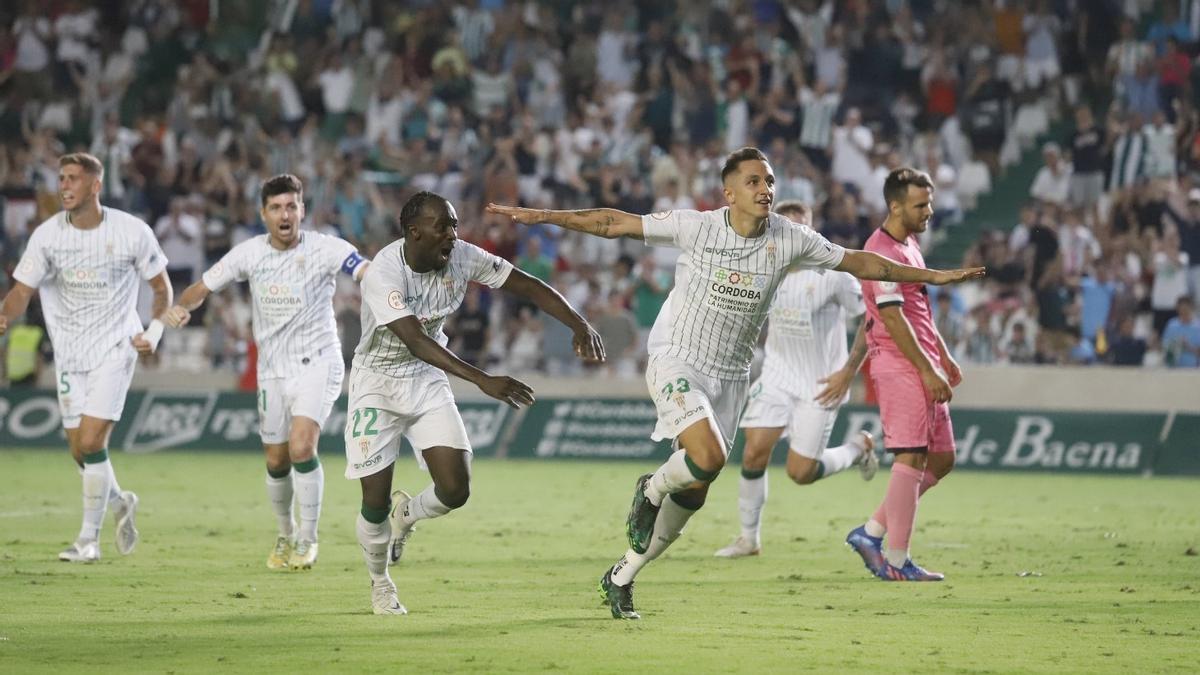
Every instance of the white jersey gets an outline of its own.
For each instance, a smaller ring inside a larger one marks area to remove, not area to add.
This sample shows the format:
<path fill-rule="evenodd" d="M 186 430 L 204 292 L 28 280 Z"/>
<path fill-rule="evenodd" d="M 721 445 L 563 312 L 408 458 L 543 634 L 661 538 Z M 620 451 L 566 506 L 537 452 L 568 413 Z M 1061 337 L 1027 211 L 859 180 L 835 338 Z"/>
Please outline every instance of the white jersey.
<path fill-rule="evenodd" d="M 154 278 L 165 269 L 167 261 L 149 226 L 134 215 L 103 206 L 101 223 L 95 228 L 85 230 L 71 226 L 66 212 L 60 212 L 44 222 L 34 231 L 14 275 L 16 281 L 31 287 L 38 288 L 58 370 L 62 372 L 91 371 L 112 354 L 114 348 L 134 353 L 131 338 L 144 331 L 136 309 L 140 281 Z"/>
<path fill-rule="evenodd" d="M 801 270 L 788 275 L 780 285 L 770 311 L 764 362 L 760 381 L 783 390 L 803 401 L 813 401 L 822 387 L 816 381 L 843 367 L 848 356 L 845 321 L 847 317 L 856 317 L 864 312 L 861 284 L 852 275 L 842 272 L 820 272 L 813 270 Z"/>
<path fill-rule="evenodd" d="M 675 356 L 705 374 L 723 379 L 747 379 L 754 347 L 777 289 L 790 268 L 801 267 L 833 268 L 840 264 L 845 251 L 808 227 L 771 212 L 764 233 L 752 239 L 739 236 L 730 225 L 728 206 L 712 211 L 675 210 L 641 217 L 647 245 L 673 246 L 683 250 L 676 264 L 675 284 L 657 318 L 648 338 L 648 354 Z"/>
<path fill-rule="evenodd" d="M 410 377 L 423 374 L 435 367 L 415 357 L 400 338 L 387 328 L 388 324 L 403 317 L 414 316 L 420 321 L 426 334 L 443 346 L 449 342 L 442 328 L 446 317 L 458 309 L 462 302 L 469 282 L 474 281 L 496 289 L 505 283 L 513 269 L 510 263 L 469 243 L 460 241 L 455 244 L 446 267 L 441 270 L 419 273 L 410 268 L 404 258 L 405 240 L 401 239 L 383 248 L 374 259 L 362 282 L 362 336 L 354 355 L 353 367 L 397 377 Z"/>
<path fill-rule="evenodd" d="M 259 380 L 294 376 L 303 369 L 303 359 L 325 348 L 339 348 L 339 342 L 332 302 L 339 270 L 352 275 L 355 269 L 364 262 L 354 246 L 343 239 L 309 230 L 300 231 L 300 241 L 285 251 L 271 246 L 268 234 L 256 236 L 235 246 L 202 276 L 203 283 L 211 291 L 219 291 L 232 282 L 249 281 L 252 300 L 252 326 L 258 350 L 257 372 Z"/>

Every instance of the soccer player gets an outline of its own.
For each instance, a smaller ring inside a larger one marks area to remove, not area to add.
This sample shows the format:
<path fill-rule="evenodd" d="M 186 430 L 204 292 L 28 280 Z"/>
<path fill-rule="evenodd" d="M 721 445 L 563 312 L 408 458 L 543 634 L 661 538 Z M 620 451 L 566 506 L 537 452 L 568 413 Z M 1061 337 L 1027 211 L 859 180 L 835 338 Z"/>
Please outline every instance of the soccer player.
<path fill-rule="evenodd" d="M 139 538 L 135 523 L 138 499 L 133 492 L 120 490 L 106 447 L 115 422 L 121 417 L 138 354 L 154 353 L 163 332 L 163 323 L 155 318 L 144 331 L 136 311 L 139 281 L 147 280 L 153 292 L 152 314 L 159 317 L 171 303 L 172 291 L 166 271 L 166 259 L 148 224 L 130 214 L 101 205 L 99 198 L 105 172 L 100 161 L 90 154 L 74 153 L 59 157 L 59 193 L 64 209 L 36 228 L 14 273 L 15 284 L 5 297 L 0 315 L 0 335 L 5 333 L 8 323 L 24 313 L 37 287 L 54 351 L 60 411 L 70 451 L 82 474 L 83 522 L 75 543 L 59 554 L 60 561 L 92 562 L 100 559 L 99 533 L 107 507 L 112 506 L 117 525 L 115 543 L 120 554 L 131 554 Z"/>
<path fill-rule="evenodd" d="M 442 329 L 445 318 L 460 307 L 470 281 L 505 290 L 526 299 L 572 330 L 575 353 L 586 360 L 604 361 L 604 351 L 599 335 L 555 290 L 503 260 L 457 238 L 457 213 L 445 198 L 430 192 L 419 192 L 408 200 L 400 213 L 401 238 L 381 250 L 363 281 L 362 336 L 353 360 L 346 430 L 347 478 L 361 480 L 362 504 L 355 528 L 372 583 L 372 605 L 375 614 L 406 614 L 386 566 L 399 560 L 415 522 L 441 516 L 463 505 L 469 497 L 471 447 L 449 385 L 447 372 L 475 384 L 484 393 L 516 408 L 533 403 L 533 392 L 527 385 L 510 377 L 489 374 L 465 362 L 444 347 L 449 340 Z M 413 498 L 403 491 L 391 492 L 393 470 L 403 436 L 410 441 L 420 465 L 431 473 L 432 483 Z M 396 498 L 393 508 L 388 494 Z"/>
<path fill-rule="evenodd" d="M 908 550 L 919 497 L 952 471 L 955 458 L 955 444 L 948 406 L 953 388 L 962 381 L 962 373 L 935 327 L 925 285 L 896 279 L 867 283 L 864 289 L 868 320 L 867 340 L 873 378 L 877 392 L 886 449 L 895 455 L 885 499 L 867 523 L 849 532 L 846 542 L 861 556 L 869 571 L 887 581 L 941 581 L 944 575 L 925 570 L 911 560 Z M 883 191 L 889 212 L 882 226 L 868 238 L 864 248 L 896 262 L 923 269 L 925 263 L 916 236 L 927 228 L 930 217 L 934 187 L 928 174 L 909 168 L 897 168 L 886 177 Z M 885 531 L 888 539 L 886 552 L 881 549 Z"/>
<path fill-rule="evenodd" d="M 872 437 L 864 431 L 846 445 L 826 449 L 840 407 L 848 398 L 849 386 L 867 354 L 862 325 L 857 331 L 852 352 L 846 355 L 845 320 L 863 313 L 862 291 L 858 280 L 845 272 L 828 272 L 802 268 L 787 274 L 780 284 L 770 309 L 765 359 L 759 379 L 750 386 L 750 397 L 740 425 L 745 434 L 738 502 L 741 532 L 731 544 L 715 552 L 716 557 L 734 558 L 759 554 L 762 511 L 769 493 L 766 471 L 774 445 L 786 433 L 789 443 L 786 472 L 798 485 L 807 485 L 857 465 L 864 480 L 872 479 L 879 466 Z M 811 212 L 802 202 L 789 201 L 778 205 L 775 212 L 803 225 L 811 226 Z"/>
<path fill-rule="evenodd" d="M 771 212 L 776 179 L 765 155 L 756 148 L 742 148 L 728 155 L 721 172 L 727 206 L 711 211 L 677 210 L 639 216 L 613 209 L 555 211 L 491 205 L 487 209 L 526 224 L 545 222 L 606 238 L 622 236 L 645 240 L 649 244 L 683 249 L 676 266 L 675 285 L 657 319 L 648 340 L 647 382 L 659 416 L 652 439 L 672 439 L 679 448 L 655 472 L 639 477 L 626 527 L 630 548 L 601 578 L 600 590 L 614 618 L 637 619 L 632 590 L 634 575 L 677 539 L 689 518 L 703 505 L 708 487 L 725 463 L 746 397 L 752 351 L 778 286 L 794 265 L 843 270 L 859 278 L 944 284 L 983 276 L 983 268 L 950 271 L 928 270 L 902 265 L 871 252 L 844 250 L 808 228 Z"/>
<path fill-rule="evenodd" d="M 340 393 L 345 372 L 332 304 L 338 273 L 345 273 L 358 282 L 369 265 L 352 244 L 340 238 L 299 229 L 305 215 L 302 183 L 295 175 L 283 174 L 266 180 L 261 187 L 261 216 L 268 231 L 236 246 L 182 293 L 163 321 L 173 327 L 181 327 L 212 292 L 217 292 L 234 282 L 248 281 L 253 304 L 252 325 L 259 352 L 257 369 L 260 433 L 266 458 L 266 488 L 280 530 L 266 563 L 270 569 L 311 569 L 318 557 L 318 527 L 325 477 L 317 453 L 320 431 Z M 293 500 L 299 504 L 298 532 L 293 515 Z"/>

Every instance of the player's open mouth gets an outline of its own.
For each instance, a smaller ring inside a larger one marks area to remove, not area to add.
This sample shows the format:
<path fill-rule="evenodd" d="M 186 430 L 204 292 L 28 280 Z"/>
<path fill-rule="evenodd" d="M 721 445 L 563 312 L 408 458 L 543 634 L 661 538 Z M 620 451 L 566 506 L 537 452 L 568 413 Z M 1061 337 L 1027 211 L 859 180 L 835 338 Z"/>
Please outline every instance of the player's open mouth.
<path fill-rule="evenodd" d="M 279 226 L 280 234 L 287 234 L 291 233 L 292 229 L 292 223 L 281 223 Z"/>

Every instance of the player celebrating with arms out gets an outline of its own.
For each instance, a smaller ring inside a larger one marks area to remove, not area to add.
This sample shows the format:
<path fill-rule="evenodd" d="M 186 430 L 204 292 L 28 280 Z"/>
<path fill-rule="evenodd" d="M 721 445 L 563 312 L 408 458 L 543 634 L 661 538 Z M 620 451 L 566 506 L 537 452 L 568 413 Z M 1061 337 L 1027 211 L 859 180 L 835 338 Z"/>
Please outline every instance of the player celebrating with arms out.
<path fill-rule="evenodd" d="M 575 353 L 584 359 L 604 361 L 604 351 L 598 334 L 555 290 L 505 261 L 469 243 L 457 241 L 457 212 L 445 198 L 430 192 L 418 192 L 407 201 L 400 214 L 401 238 L 381 250 L 363 281 L 362 336 L 355 353 L 351 376 L 346 430 L 347 478 L 360 480 L 363 504 L 355 527 L 372 583 L 372 605 L 375 614 L 405 614 L 386 566 L 399 560 L 416 521 L 439 517 L 463 505 L 469 497 L 471 447 L 448 382 L 447 372 L 475 384 L 486 394 L 515 408 L 533 403 L 533 392 L 527 385 L 511 377 L 491 375 L 467 363 L 446 349 L 445 319 L 461 305 L 470 281 L 522 296 L 572 330 Z M 409 440 L 421 465 L 431 473 L 432 483 L 413 498 L 399 490 L 389 520 L 389 495 L 402 436 Z"/>
<path fill-rule="evenodd" d="M 866 356 L 863 325 L 857 330 L 852 351 L 847 355 L 845 329 L 846 319 L 863 313 L 862 287 L 851 274 L 801 268 L 788 274 L 780 284 L 771 308 L 762 374 L 752 386 L 740 427 L 746 431 L 737 501 L 742 530 L 732 543 L 714 553 L 717 557 L 734 558 L 759 554 L 762 513 L 768 494 L 767 467 L 775 444 L 785 433 L 789 440 L 786 473 L 798 485 L 808 485 L 858 464 L 863 480 L 871 480 L 879 467 L 872 437 L 864 431 L 842 447 L 825 448 L 842 404 L 848 399 L 850 385 Z M 801 202 L 780 202 L 775 212 L 803 225 L 811 226 L 811 211 Z"/>
<path fill-rule="evenodd" d="M 318 526 L 325 478 L 317 452 L 320 431 L 341 391 L 344 369 L 332 303 L 339 271 L 359 281 L 369 265 L 352 244 L 340 238 L 300 228 L 305 215 L 302 183 L 295 175 L 283 174 L 266 180 L 261 187 L 261 216 L 269 232 L 238 244 L 183 292 L 164 320 L 173 327 L 183 326 L 208 296 L 234 282 L 248 281 L 253 304 L 252 325 L 259 352 L 257 368 L 260 432 L 267 463 L 266 489 L 278 522 L 279 533 L 266 565 L 272 569 L 310 569 L 318 557 Z M 299 504 L 300 524 L 298 534 L 293 514 L 293 499 Z"/>
<path fill-rule="evenodd" d="M 120 490 L 107 452 L 108 441 L 115 422 L 121 417 L 138 354 L 153 353 L 161 337 L 164 324 L 155 318 L 143 332 L 136 310 L 139 280 L 147 280 L 153 292 L 152 313 L 157 317 L 169 307 L 172 297 L 164 255 L 148 224 L 133 215 L 99 204 L 104 171 L 99 159 L 83 152 L 61 156 L 58 187 L 63 209 L 35 229 L 14 274 L 15 284 L 5 298 L 0 315 L 0 336 L 6 332 L 8 323 L 24 313 L 37 287 L 55 356 L 59 404 L 70 451 L 82 474 L 83 523 L 76 541 L 59 555 L 60 561 L 91 562 L 100 559 L 99 532 L 107 506 L 112 503 L 117 524 L 116 547 L 121 554 L 130 554 L 139 539 L 134 520 L 139 499 L 133 492 Z"/>
<path fill-rule="evenodd" d="M 867 340 L 873 378 L 878 396 L 885 446 L 895 456 L 884 501 L 866 524 L 851 531 L 845 541 L 861 556 L 869 571 L 887 581 L 941 581 L 944 575 L 921 568 L 910 559 L 908 549 L 919 498 L 952 470 L 955 458 L 955 445 L 948 405 L 953 388 L 962 381 L 962 373 L 935 326 L 926 289 L 922 284 L 892 280 L 867 283 L 864 289 L 868 318 Z M 928 174 L 909 168 L 897 168 L 887 176 L 883 190 L 889 213 L 882 226 L 868 238 L 864 249 L 914 267 L 925 267 L 916 235 L 926 230 L 931 215 L 934 186 Z M 881 549 L 884 533 L 888 538 L 886 553 Z"/>
<path fill-rule="evenodd" d="M 777 288 L 790 269 L 801 265 L 846 271 L 859 278 L 946 284 L 983 276 L 983 269 L 940 271 L 910 267 L 869 252 L 846 250 L 833 244 L 810 229 L 771 212 L 776 179 L 765 155 L 756 148 L 743 148 L 728 155 L 721 172 L 727 206 L 711 211 L 677 210 L 641 216 L 606 208 L 558 212 L 490 204 L 487 209 L 526 224 L 544 222 L 606 238 L 627 237 L 644 240 L 650 245 L 680 247 L 675 284 L 649 335 L 646 379 L 659 416 L 652 439 L 672 439 L 679 448 L 655 472 L 639 477 L 626 527 L 630 548 L 601 578 L 600 590 L 614 618 L 639 619 L 633 604 L 632 583 L 636 574 L 678 538 L 688 519 L 703 505 L 709 485 L 723 468 L 746 397 L 752 352 Z"/>

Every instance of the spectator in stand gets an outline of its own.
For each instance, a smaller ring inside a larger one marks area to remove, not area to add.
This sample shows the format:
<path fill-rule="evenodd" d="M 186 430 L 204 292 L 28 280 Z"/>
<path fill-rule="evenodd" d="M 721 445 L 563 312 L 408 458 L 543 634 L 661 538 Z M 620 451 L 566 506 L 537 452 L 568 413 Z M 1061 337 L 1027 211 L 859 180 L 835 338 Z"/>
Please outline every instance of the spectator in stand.
<path fill-rule="evenodd" d="M 1103 262 L 1098 262 L 1089 273 L 1082 277 L 1079 284 L 1080 310 L 1080 329 L 1083 337 L 1095 343 L 1098 335 L 1102 333 L 1107 325 L 1114 298 L 1119 289 L 1119 285 L 1111 276 L 1110 267 Z"/>
<path fill-rule="evenodd" d="M 1126 317 L 1120 321 L 1116 335 L 1110 342 L 1106 357 L 1108 363 L 1117 366 L 1142 366 L 1148 346 L 1145 341 L 1135 335 L 1135 323 L 1132 317 Z"/>
<path fill-rule="evenodd" d="M 1176 175 L 1176 128 L 1167 121 L 1167 115 L 1160 110 L 1154 113 L 1150 123 L 1145 125 L 1142 130 L 1142 134 L 1145 139 L 1146 153 L 1143 162 L 1143 174 L 1147 177 L 1153 179 L 1174 179 Z"/>
<path fill-rule="evenodd" d="M 1104 189 L 1104 141 L 1103 132 L 1095 125 L 1093 115 L 1090 107 L 1083 105 L 1075 109 L 1075 127 L 1071 139 L 1071 158 L 1073 170 L 1070 181 L 1070 193 L 1069 202 L 1074 208 L 1085 209 L 1089 214 L 1097 204 Z"/>
<path fill-rule="evenodd" d="M 1189 296 L 1181 296 L 1177 303 L 1177 315 L 1167 323 L 1162 335 L 1162 342 L 1167 365 L 1176 368 L 1200 368 L 1200 317 L 1196 316 L 1193 299 Z"/>
<path fill-rule="evenodd" d="M 1192 187 L 1187 193 L 1187 204 L 1185 212 L 1181 213 L 1168 205 L 1167 216 L 1174 224 L 1179 234 L 1181 245 L 1181 249 L 1189 258 L 1188 279 L 1189 294 L 1193 297 L 1200 297 L 1200 188 Z"/>
<path fill-rule="evenodd" d="M 1107 147 L 1111 156 L 1109 174 L 1108 191 L 1118 199 L 1123 199 L 1127 191 L 1134 187 L 1143 174 L 1143 167 L 1146 154 L 1145 138 L 1142 132 L 1142 117 L 1137 114 L 1127 115 L 1115 110 L 1109 116 Z"/>
<path fill-rule="evenodd" d="M 1187 83 L 1191 67 L 1190 59 L 1182 47 L 1179 38 L 1170 35 L 1167 39 L 1165 53 L 1158 57 L 1157 66 L 1160 90 L 1159 95 L 1162 106 L 1168 118 L 1173 124 L 1176 120 L 1176 105 Z"/>
<path fill-rule="evenodd" d="M 1163 238 L 1161 244 L 1157 244 L 1153 259 L 1154 280 L 1152 285 L 1150 303 L 1153 314 L 1153 322 L 1155 334 L 1161 336 L 1167 322 L 1176 315 L 1176 308 L 1180 298 L 1187 296 L 1187 273 L 1189 266 L 1188 254 L 1180 250 L 1179 235 L 1173 230 L 1169 230 Z"/>
<path fill-rule="evenodd" d="M 1057 206 L 1065 206 L 1069 198 L 1072 173 L 1072 167 L 1062 157 L 1061 149 L 1057 143 L 1049 142 L 1044 145 L 1042 149 L 1044 165 L 1040 168 L 1030 189 L 1030 196 L 1039 201 Z"/>

